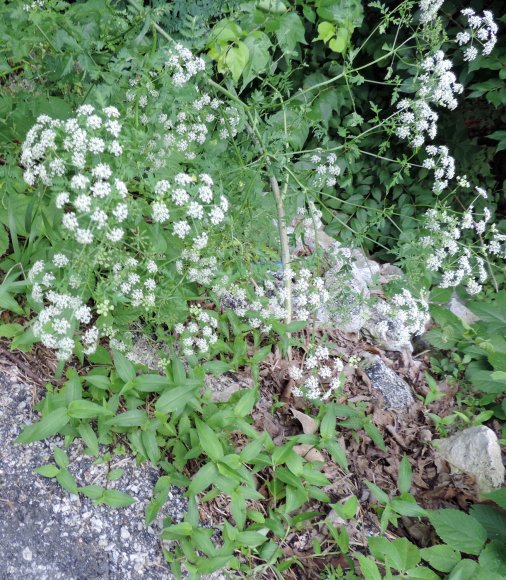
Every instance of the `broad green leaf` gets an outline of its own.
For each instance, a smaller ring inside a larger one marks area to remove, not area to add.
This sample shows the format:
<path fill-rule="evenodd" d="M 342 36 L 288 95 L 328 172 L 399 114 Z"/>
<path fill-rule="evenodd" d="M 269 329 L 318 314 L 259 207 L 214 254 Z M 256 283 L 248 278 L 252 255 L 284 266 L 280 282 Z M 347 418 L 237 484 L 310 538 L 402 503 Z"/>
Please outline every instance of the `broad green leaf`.
<path fill-rule="evenodd" d="M 375 484 L 366 480 L 364 480 L 365 483 L 373 495 L 379 502 L 383 504 L 387 504 L 389 502 L 389 498 L 388 495 Z"/>
<path fill-rule="evenodd" d="M 54 478 L 60 471 L 60 469 L 56 466 L 52 464 L 48 464 L 35 468 L 33 472 L 48 478 Z"/>
<path fill-rule="evenodd" d="M 248 46 L 243 41 L 237 41 L 234 45 L 227 50 L 225 61 L 230 71 L 231 71 L 233 80 L 237 83 L 249 59 L 249 55 L 250 55 Z"/>
<path fill-rule="evenodd" d="M 194 398 L 194 391 L 190 386 L 186 385 L 184 386 L 172 387 L 163 392 L 161 396 L 155 404 L 156 410 L 165 414 L 172 413 L 182 413 L 187 404 Z"/>
<path fill-rule="evenodd" d="M 98 501 L 107 505 L 114 508 L 127 507 L 131 505 L 136 502 L 136 500 L 124 492 L 116 490 L 112 490 L 106 489 L 101 497 Z"/>
<path fill-rule="evenodd" d="M 99 450 L 98 443 L 98 439 L 93 429 L 89 423 L 83 423 L 77 427 L 78 432 L 87 446 L 90 453 L 95 456 L 98 456 Z"/>
<path fill-rule="evenodd" d="M 284 53 L 292 53 L 298 43 L 305 44 L 305 29 L 302 20 L 299 15 L 294 12 L 288 12 L 277 18 L 274 31 L 280 47 Z"/>
<path fill-rule="evenodd" d="M 56 475 L 56 479 L 61 486 L 67 491 L 75 495 L 78 495 L 78 489 L 77 484 L 74 478 L 67 469 L 61 469 L 59 473 Z"/>
<path fill-rule="evenodd" d="M 326 43 L 334 36 L 336 32 L 336 28 L 331 22 L 324 21 L 319 24 L 317 29 L 318 33 L 318 37 L 314 40 L 322 40 Z"/>
<path fill-rule="evenodd" d="M 56 464 L 61 468 L 65 468 L 67 467 L 69 463 L 69 459 L 67 453 L 63 450 L 57 447 L 55 447 L 54 452 L 54 456 Z"/>
<path fill-rule="evenodd" d="M 467 559 L 463 559 L 453 568 L 450 574 L 447 578 L 447 580 L 475 580 L 479 566 L 474 560 Z"/>
<path fill-rule="evenodd" d="M 381 580 L 381 575 L 379 571 L 378 567 L 375 562 L 371 559 L 357 552 L 356 556 L 359 562 L 361 571 L 363 575 L 364 580 Z"/>
<path fill-rule="evenodd" d="M 51 412 L 36 423 L 25 427 L 15 441 L 17 443 L 28 443 L 39 440 L 44 440 L 58 432 L 69 422 L 70 418 L 65 408 L 60 408 Z"/>
<path fill-rule="evenodd" d="M 143 431 L 141 437 L 142 442 L 150 461 L 154 464 L 156 464 L 160 461 L 161 457 L 161 452 L 156 439 L 156 434 L 152 431 Z"/>
<path fill-rule="evenodd" d="M 139 409 L 132 409 L 134 410 L 127 411 L 111 418 L 106 421 L 106 425 L 117 427 L 130 427 L 137 426 L 141 427 L 147 422 L 148 418 L 146 411 Z"/>
<path fill-rule="evenodd" d="M 108 472 L 107 476 L 107 480 L 110 481 L 116 481 L 122 477 L 124 473 L 124 470 L 120 468 L 115 468 Z"/>
<path fill-rule="evenodd" d="M 117 372 L 120 378 L 126 383 L 133 381 L 136 377 L 135 368 L 131 361 L 126 358 L 124 354 L 116 350 L 113 350 L 113 355 L 114 365 Z"/>
<path fill-rule="evenodd" d="M 420 551 L 423 560 L 427 561 L 432 567 L 441 572 L 450 572 L 461 559 L 461 556 L 459 551 L 452 548 L 445 544 L 441 544 L 424 548 Z"/>
<path fill-rule="evenodd" d="M 483 494 L 483 497 L 490 500 L 494 502 L 500 506 L 506 511 L 506 487 L 502 487 L 502 488 Z"/>
<path fill-rule="evenodd" d="M 241 398 L 236 404 L 234 408 L 234 415 L 238 417 L 245 417 L 250 414 L 255 405 L 257 398 L 257 389 L 246 389 L 245 393 L 241 397 Z"/>
<path fill-rule="evenodd" d="M 473 517 L 461 511 L 454 509 L 443 509 L 435 511 L 429 512 L 429 519 L 441 539 L 451 547 L 468 554 L 478 555 L 483 547 L 487 537 L 486 531 L 480 523 Z"/>
<path fill-rule="evenodd" d="M 329 451 L 333 459 L 343 470 L 347 471 L 349 469 L 345 450 L 344 450 L 339 442 L 335 440 L 329 440 L 324 444 L 325 448 Z"/>
<path fill-rule="evenodd" d="M 196 417 L 195 422 L 199 438 L 199 443 L 203 450 L 209 457 L 212 461 L 216 462 L 223 458 L 224 454 L 223 447 L 217 435 L 210 427 L 197 418 Z"/>
<path fill-rule="evenodd" d="M 102 497 L 105 490 L 103 487 L 96 485 L 88 485 L 79 488 L 78 491 L 87 497 L 93 500 L 97 500 Z"/>
<path fill-rule="evenodd" d="M 499 540 L 506 544 L 506 512 L 495 507 L 496 506 L 481 504 L 474 504 L 471 508 L 469 513 L 473 517 L 484 527 L 487 533 L 487 537 L 491 540 Z"/>
<path fill-rule="evenodd" d="M 416 566 L 421 561 L 420 550 L 405 538 L 398 538 L 391 541 L 383 537 L 370 537 L 368 540 L 369 547 L 373 556 L 391 566 L 397 571 L 404 572 Z"/>
<path fill-rule="evenodd" d="M 68 415 L 73 418 L 86 419 L 113 415 L 114 413 L 108 409 L 91 401 L 85 400 L 77 400 L 70 403 L 68 407 Z"/>
<path fill-rule="evenodd" d="M 11 338 L 23 332 L 24 327 L 22 325 L 15 323 L 8 324 L 0 324 L 0 337 L 7 338 Z M 1 228 L 0 231 L 1 233 Z M 1 250 L 0 253 L 1 255 Z"/>
<path fill-rule="evenodd" d="M 213 484 L 214 480 L 218 473 L 215 464 L 210 462 L 202 466 L 196 474 L 192 476 L 190 485 L 188 489 L 188 495 L 195 496 L 203 491 L 208 487 Z"/>
<path fill-rule="evenodd" d="M 398 488 L 400 493 L 409 493 L 411 487 L 412 477 L 412 468 L 408 458 L 405 453 L 399 465 Z"/>

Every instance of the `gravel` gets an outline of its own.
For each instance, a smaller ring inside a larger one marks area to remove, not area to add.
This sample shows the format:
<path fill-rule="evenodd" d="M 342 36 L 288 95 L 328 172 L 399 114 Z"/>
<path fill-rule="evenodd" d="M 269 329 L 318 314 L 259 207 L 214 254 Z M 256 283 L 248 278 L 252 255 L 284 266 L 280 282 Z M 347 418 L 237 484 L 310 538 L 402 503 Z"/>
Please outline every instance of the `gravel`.
<path fill-rule="evenodd" d="M 93 466 L 95 458 L 84 455 L 83 443 L 75 442 L 67 450 L 70 460 L 69 469 L 80 486 L 96 484 L 123 491 L 135 498 L 136 503 L 126 508 L 115 509 L 93 504 L 87 497 L 72 495 L 62 489 L 56 481 L 34 474 L 32 469 L 47 463 L 53 463 L 53 451 L 56 446 L 63 447 L 63 439 L 55 436 L 49 440 L 25 445 L 11 444 L 24 425 L 37 418 L 32 409 L 33 387 L 20 380 L 15 369 L 9 369 L 9 376 L 0 370 L 0 580 L 15 579 L 60 580 L 126 580 L 136 578 L 147 580 L 164 580 L 173 578 L 164 560 L 158 535 L 163 517 L 170 516 L 176 522 L 181 521 L 188 505 L 181 490 L 172 488 L 167 502 L 158 518 L 146 529 L 144 523 L 144 510 L 160 472 L 148 463 L 137 465 L 133 455 L 113 456 L 110 462 Z M 125 472 L 119 480 L 107 483 L 106 474 L 112 468 L 121 468 Z M 108 451 L 104 446 L 101 453 Z"/>

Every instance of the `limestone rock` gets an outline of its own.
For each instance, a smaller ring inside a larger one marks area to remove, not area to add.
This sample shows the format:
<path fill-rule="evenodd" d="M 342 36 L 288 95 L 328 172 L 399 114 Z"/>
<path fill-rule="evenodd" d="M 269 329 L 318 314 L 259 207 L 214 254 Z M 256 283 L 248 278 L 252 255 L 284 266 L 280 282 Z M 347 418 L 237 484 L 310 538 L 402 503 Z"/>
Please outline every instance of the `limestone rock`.
<path fill-rule="evenodd" d="M 479 317 L 474 314 L 469 308 L 467 308 L 463 302 L 461 302 L 457 295 L 454 292 L 447 306 L 448 309 L 455 315 L 468 324 L 471 325 L 478 321 Z"/>
<path fill-rule="evenodd" d="M 362 280 L 350 280 L 350 275 L 331 269 L 325 275 L 325 286 L 330 294 L 330 298 L 318 314 L 318 321 L 325 324 L 330 324 L 345 332 L 358 332 L 362 327 L 368 318 L 369 314 L 369 310 L 368 301 L 370 297 L 370 293 L 366 283 Z"/>
<path fill-rule="evenodd" d="M 387 314 L 383 314 L 380 308 L 373 306 L 370 315 L 364 323 L 362 330 L 365 336 L 378 346 L 386 350 L 401 352 L 405 350 L 409 352 L 413 352 L 410 333 L 407 331 L 406 326 L 401 320 Z"/>
<path fill-rule="evenodd" d="M 455 472 L 464 472 L 475 477 L 480 492 L 485 493 L 503 485 L 505 473 L 505 469 L 502 461 L 501 450 L 494 432 L 488 427 L 481 425 L 468 428 L 450 437 L 433 442 L 439 453 L 450 465 Z"/>
<path fill-rule="evenodd" d="M 226 402 L 233 394 L 241 389 L 253 387 L 253 382 L 250 377 L 231 372 L 227 372 L 219 376 L 207 375 L 205 379 L 205 384 L 212 392 L 212 401 L 217 402 Z"/>
<path fill-rule="evenodd" d="M 414 401 L 413 395 L 410 386 L 399 376 L 393 370 L 386 366 L 382 359 L 378 356 L 367 353 L 362 353 L 361 367 L 369 378 L 372 388 L 380 391 L 385 401 L 385 407 L 389 409 L 406 410 Z"/>

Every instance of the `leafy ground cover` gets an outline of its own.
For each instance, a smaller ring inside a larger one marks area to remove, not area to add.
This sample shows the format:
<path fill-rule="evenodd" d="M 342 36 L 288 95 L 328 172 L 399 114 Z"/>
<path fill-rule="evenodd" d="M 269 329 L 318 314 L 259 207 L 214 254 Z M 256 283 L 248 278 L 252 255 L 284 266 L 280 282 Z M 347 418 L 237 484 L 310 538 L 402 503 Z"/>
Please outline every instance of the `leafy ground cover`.
<path fill-rule="evenodd" d="M 23 429 L 16 442 L 24 445 L 60 434 L 66 443 L 36 473 L 56 480 L 68 492 L 116 509 L 136 501 L 116 487 L 77 484 L 65 448 L 80 439 L 97 463 L 128 448 L 140 463 L 148 462 L 161 471 L 144 519 L 148 526 L 161 511 L 173 486 L 184 490 L 189 506 L 182 522 L 165 519 L 161 536 L 165 559 L 175 575 L 195 578 L 219 570 L 233 578 L 504 578 L 506 503 L 502 481 L 485 489 L 477 477 L 449 465 L 438 450 L 438 441 L 470 427 L 486 426 L 497 451 L 505 439 L 506 330 L 504 182 L 504 45 L 500 36 L 500 3 L 414 2 L 309 1 L 205 2 L 38 1 L 3 4 L 0 32 L 5 47 L 0 58 L 1 89 L 0 242 L 0 348 L 4 359 L 17 365 L 34 384 L 39 420 Z"/>

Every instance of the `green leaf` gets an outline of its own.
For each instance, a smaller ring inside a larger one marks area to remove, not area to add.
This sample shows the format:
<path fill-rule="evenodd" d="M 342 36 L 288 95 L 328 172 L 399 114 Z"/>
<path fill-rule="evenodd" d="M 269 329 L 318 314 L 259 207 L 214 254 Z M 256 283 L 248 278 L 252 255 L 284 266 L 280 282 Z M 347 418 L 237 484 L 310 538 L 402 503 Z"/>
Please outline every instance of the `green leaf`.
<path fill-rule="evenodd" d="M 141 437 L 142 443 L 150 461 L 155 465 L 159 462 L 161 458 L 161 454 L 160 449 L 157 442 L 155 433 L 152 431 L 143 431 Z"/>
<path fill-rule="evenodd" d="M 317 29 L 318 31 L 318 37 L 314 40 L 322 40 L 326 43 L 334 36 L 336 32 L 336 28 L 331 22 L 324 21 L 319 24 Z"/>
<path fill-rule="evenodd" d="M 61 486 L 67 491 L 73 494 L 78 495 L 78 489 L 77 484 L 74 478 L 67 469 L 61 469 L 59 473 L 56 475 L 56 479 Z"/>
<path fill-rule="evenodd" d="M 25 427 L 15 441 L 17 443 L 29 443 L 34 441 L 43 440 L 57 433 L 69 422 L 70 418 L 65 408 L 60 408 L 51 412 L 36 423 Z"/>
<path fill-rule="evenodd" d="M 411 465 L 408 458 L 406 454 L 404 454 L 399 466 L 398 487 L 400 493 L 409 493 L 411 487 L 412 477 L 412 470 Z"/>
<path fill-rule="evenodd" d="M 172 413 L 182 413 L 189 402 L 194 399 L 195 395 L 193 390 L 188 385 L 170 388 L 165 391 L 158 400 L 155 405 L 157 411 L 165 414 Z"/>
<path fill-rule="evenodd" d="M 479 554 L 487 538 L 486 531 L 480 523 L 470 515 L 455 509 L 442 509 L 433 512 L 429 512 L 429 519 L 441 539 L 451 547 L 466 553 L 475 555 Z"/>
<path fill-rule="evenodd" d="M 126 383 L 132 381 L 136 378 L 136 374 L 134 365 L 120 352 L 116 350 L 112 350 L 113 354 L 114 365 L 117 372 L 120 378 Z"/>
<path fill-rule="evenodd" d="M 237 41 L 234 46 L 228 49 L 225 59 L 227 65 L 232 74 L 233 81 L 237 83 L 249 59 L 250 52 L 248 47 L 243 41 Z"/>
<path fill-rule="evenodd" d="M 305 44 L 305 30 L 303 22 L 299 15 L 294 12 L 289 12 L 278 17 L 276 24 L 275 32 L 280 48 L 286 53 L 292 53 L 298 43 Z"/>
<path fill-rule="evenodd" d="M 375 484 L 366 480 L 363 480 L 375 498 L 382 504 L 386 504 L 389 502 L 389 498 L 387 494 L 383 491 Z"/>
<path fill-rule="evenodd" d="M 56 466 L 52 464 L 48 464 L 36 468 L 33 470 L 33 474 L 34 473 L 44 476 L 42 477 L 52 478 L 56 477 L 56 476 L 60 471 L 60 469 Z"/>
<path fill-rule="evenodd" d="M 87 400 L 77 400 L 70 403 L 68 407 L 68 415 L 73 418 L 86 419 L 113 415 L 114 413 L 108 409 L 102 406 Z"/>
<path fill-rule="evenodd" d="M 0 324 L 0 337 L 7 338 L 12 338 L 17 335 L 23 332 L 24 327 L 22 325 L 15 323 L 8 324 Z M 0 250 L 0 255 L 2 253 Z M 0 231 L 1 233 L 1 228 Z"/>
<path fill-rule="evenodd" d="M 506 487 L 502 487 L 502 488 L 483 494 L 483 497 L 490 500 L 494 502 L 506 510 Z"/>
<path fill-rule="evenodd" d="M 193 526 L 188 522 L 182 522 L 177 524 L 166 527 L 163 531 L 161 535 L 162 539 L 177 539 L 191 536 L 193 531 Z"/>
<path fill-rule="evenodd" d="M 205 453 L 209 456 L 212 461 L 216 462 L 223 458 L 224 454 L 223 448 L 221 442 L 215 432 L 207 425 L 197 418 L 196 417 L 195 421 L 200 445 Z"/>
<path fill-rule="evenodd" d="M 107 480 L 110 481 L 115 481 L 119 479 L 123 476 L 124 472 L 124 470 L 119 468 L 115 468 L 108 472 L 107 476 Z"/>
<path fill-rule="evenodd" d="M 485 547 L 480 554 L 479 561 L 480 566 L 489 573 L 499 573 L 502 578 L 506 577 L 506 552 L 504 543 L 499 541 L 493 541 L 485 546 Z"/>
<path fill-rule="evenodd" d="M 391 566 L 395 568 L 397 571 L 404 572 L 416 566 L 421 561 L 420 551 L 416 546 L 404 538 L 398 538 L 392 541 L 382 537 L 370 537 L 368 540 L 369 547 L 373 556 Z"/>
<path fill-rule="evenodd" d="M 129 506 L 136 502 L 136 500 L 124 492 L 116 490 L 112 490 L 106 489 L 101 497 L 98 501 L 107 505 L 114 508 L 128 507 Z"/>
<path fill-rule="evenodd" d="M 87 446 L 90 453 L 95 456 L 98 456 L 99 451 L 98 440 L 96 435 L 93 429 L 89 423 L 83 423 L 76 428 L 78 432 Z"/>
<path fill-rule="evenodd" d="M 137 409 L 132 409 L 134 410 L 127 411 L 109 419 L 106 422 L 107 425 L 117 427 L 130 427 L 137 426 L 142 427 L 148 420 L 148 416 L 145 410 Z"/>
<path fill-rule="evenodd" d="M 410 517 L 427 517 L 427 511 L 416 503 L 414 499 L 412 501 L 395 498 L 391 500 L 389 505 L 397 514 Z"/>
<path fill-rule="evenodd" d="M 69 463 L 69 459 L 67 453 L 63 450 L 57 447 L 55 447 L 54 452 L 54 456 L 56 464 L 61 468 L 65 468 L 67 467 Z"/>
<path fill-rule="evenodd" d="M 432 546 L 427 548 L 423 548 L 420 552 L 423 560 L 427 561 L 432 567 L 441 572 L 450 572 L 461 559 L 460 551 L 454 549 L 447 545 L 446 544 Z"/>
<path fill-rule="evenodd" d="M 243 88 L 253 79 L 263 73 L 267 72 L 270 59 L 269 49 L 271 45 L 271 43 L 267 35 L 260 31 L 254 31 L 247 36 L 244 41 L 249 50 L 249 59 L 243 71 Z"/>
<path fill-rule="evenodd" d="M 192 476 L 190 484 L 188 488 L 188 496 L 195 496 L 203 491 L 208 487 L 213 484 L 215 479 L 218 474 L 217 469 L 214 463 L 208 463 L 203 465 L 196 474 Z"/>
<path fill-rule="evenodd" d="M 343 53 L 345 50 L 347 46 L 347 40 L 341 36 L 332 39 L 329 43 L 329 48 L 333 51 L 339 53 Z"/>
<path fill-rule="evenodd" d="M 240 399 L 236 404 L 234 408 L 234 415 L 241 418 L 245 417 L 250 414 L 255 405 L 257 398 L 257 389 L 247 389 Z"/>
<path fill-rule="evenodd" d="M 487 537 L 491 540 L 499 540 L 506 544 L 506 512 L 498 509 L 495 506 L 482 504 L 474 504 L 470 510 L 470 515 L 476 519 L 485 529 L 487 533 Z"/>
<path fill-rule="evenodd" d="M 469 559 L 464 559 L 459 562 L 451 572 L 447 579 L 448 580 L 475 580 L 478 568 L 478 564 L 474 561 Z"/>
<path fill-rule="evenodd" d="M 357 553 L 356 556 L 359 562 L 361 571 L 363 575 L 364 580 L 381 580 L 381 575 L 379 571 L 378 567 L 375 562 L 371 559 L 361 554 Z"/>
<path fill-rule="evenodd" d="M 333 459 L 343 470 L 348 471 L 349 468 L 347 460 L 346 453 L 343 449 L 338 441 L 334 440 L 329 440 L 324 444 L 325 448 L 329 451 Z"/>
<path fill-rule="evenodd" d="M 96 485 L 90 485 L 84 486 L 79 488 L 78 491 L 87 497 L 93 500 L 97 500 L 102 497 L 105 490 L 103 487 Z"/>

